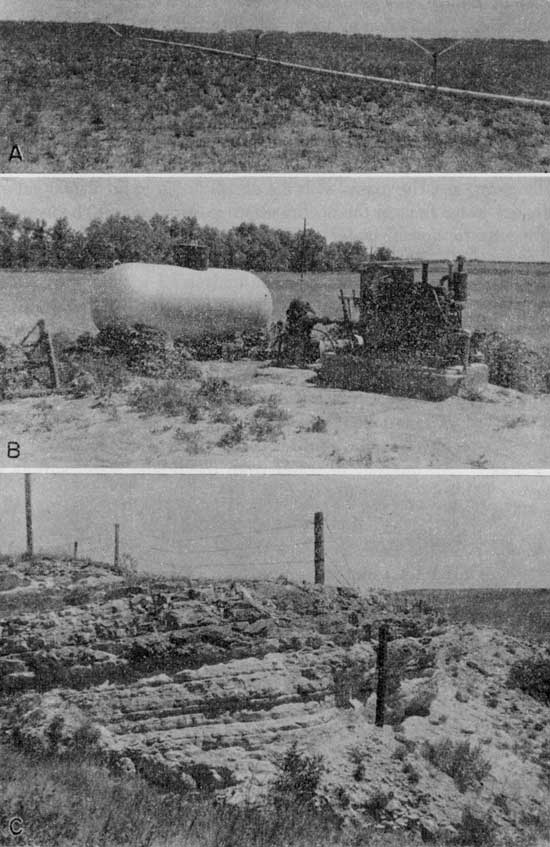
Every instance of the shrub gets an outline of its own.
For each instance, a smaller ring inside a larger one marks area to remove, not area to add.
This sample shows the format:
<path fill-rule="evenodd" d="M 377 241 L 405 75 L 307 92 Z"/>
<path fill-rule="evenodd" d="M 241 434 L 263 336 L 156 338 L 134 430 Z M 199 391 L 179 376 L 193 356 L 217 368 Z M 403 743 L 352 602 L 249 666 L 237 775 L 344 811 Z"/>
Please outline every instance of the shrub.
<path fill-rule="evenodd" d="M 82 756 L 94 756 L 97 752 L 97 747 L 101 734 L 99 727 L 95 724 L 88 720 L 75 731 L 71 740 L 70 746 L 72 751 Z"/>
<path fill-rule="evenodd" d="M 307 432 L 316 433 L 325 433 L 327 430 L 327 420 L 317 414 L 313 419 L 310 425 L 306 429 Z"/>
<path fill-rule="evenodd" d="M 376 821 L 380 821 L 382 818 L 387 805 L 390 799 L 391 799 L 389 794 L 381 790 L 377 790 L 364 802 L 364 809 L 366 813 Z"/>
<path fill-rule="evenodd" d="M 456 839 L 458 844 L 465 845 L 468 847 L 486 847 L 494 843 L 494 825 L 490 815 L 485 815 L 481 816 L 474 813 L 470 807 L 465 807 L 458 830 Z"/>
<path fill-rule="evenodd" d="M 174 435 L 175 439 L 184 444 L 187 454 L 196 455 L 204 449 L 198 432 L 190 432 L 178 427 L 176 430 Z"/>
<path fill-rule="evenodd" d="M 489 368 L 489 381 L 497 385 L 510 388 L 529 393 L 548 392 L 550 387 L 550 357 L 547 352 L 544 354 L 533 351 L 523 342 L 498 332 L 493 332 L 488 335 L 484 342 L 482 349 Z"/>
<path fill-rule="evenodd" d="M 362 752 L 357 748 L 352 748 L 350 752 L 350 759 L 354 766 L 352 776 L 355 781 L 360 782 L 364 778 L 366 769 L 365 768 L 364 757 Z"/>
<path fill-rule="evenodd" d="M 210 420 L 212 423 L 233 424 L 237 421 L 237 417 L 230 409 L 227 405 L 223 404 L 211 412 L 210 416 Z"/>
<path fill-rule="evenodd" d="M 249 431 L 251 436 L 257 441 L 274 441 L 281 437 L 283 433 L 281 422 L 258 418 L 254 418 L 249 425 Z"/>
<path fill-rule="evenodd" d="M 129 579 L 134 580 L 137 574 L 138 567 L 137 562 L 129 553 L 125 552 L 120 557 L 118 565 L 113 567 L 114 571 Z"/>
<path fill-rule="evenodd" d="M 484 779 L 489 774 L 491 769 L 489 764 L 483 756 L 480 748 L 467 742 L 454 742 L 450 739 L 444 739 L 436 743 L 426 742 L 423 747 L 422 752 L 426 759 L 440 770 L 453 778 L 460 792 L 464 793 L 469 788 L 474 787 Z"/>
<path fill-rule="evenodd" d="M 198 420 L 200 413 L 200 408 L 194 396 L 190 391 L 173 380 L 168 380 L 156 383 L 137 386 L 128 396 L 128 403 L 130 407 L 145 415 L 160 414 L 171 416 L 178 416 L 182 415 L 192 422 Z"/>
<path fill-rule="evenodd" d="M 208 377 L 201 382 L 197 392 L 207 405 L 212 406 L 219 406 L 222 404 L 233 404 L 245 406 L 250 406 L 257 402 L 258 398 L 252 390 L 233 385 L 223 378 L 215 377 Z"/>
<path fill-rule="evenodd" d="M 289 419 L 289 415 L 288 411 L 280 407 L 278 395 L 270 395 L 265 401 L 258 406 L 254 413 L 254 420 L 259 421 L 285 421 Z"/>
<path fill-rule="evenodd" d="M 241 420 L 237 420 L 220 438 L 217 443 L 217 446 L 225 448 L 230 448 L 242 443 L 245 439 L 246 434 L 244 422 Z"/>
<path fill-rule="evenodd" d="M 315 798 L 324 768 L 323 765 L 322 756 L 310 756 L 298 751 L 295 741 L 278 763 L 281 772 L 273 785 L 276 802 L 286 802 L 290 800 L 299 805 L 311 805 Z"/>
<path fill-rule="evenodd" d="M 507 683 L 509 687 L 517 688 L 533 697 L 546 705 L 550 705 L 550 660 L 532 658 L 518 661 L 511 667 Z"/>

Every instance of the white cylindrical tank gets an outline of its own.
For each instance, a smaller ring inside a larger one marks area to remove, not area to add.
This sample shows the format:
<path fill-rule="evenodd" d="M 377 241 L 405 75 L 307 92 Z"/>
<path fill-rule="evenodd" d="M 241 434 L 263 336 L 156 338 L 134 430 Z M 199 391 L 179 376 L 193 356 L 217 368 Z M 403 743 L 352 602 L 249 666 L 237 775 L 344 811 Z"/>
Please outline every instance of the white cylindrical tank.
<path fill-rule="evenodd" d="M 219 340 L 230 338 L 236 333 L 248 333 L 267 328 L 272 316 L 272 297 L 265 284 L 255 275 L 246 271 L 222 269 L 195 270 L 178 266 L 141 263 L 125 263 L 111 268 L 96 278 L 91 295 L 91 311 L 93 320 L 98 329 L 116 326 L 126 327 L 142 324 L 164 331 L 172 338 L 191 343 L 208 338 Z"/>

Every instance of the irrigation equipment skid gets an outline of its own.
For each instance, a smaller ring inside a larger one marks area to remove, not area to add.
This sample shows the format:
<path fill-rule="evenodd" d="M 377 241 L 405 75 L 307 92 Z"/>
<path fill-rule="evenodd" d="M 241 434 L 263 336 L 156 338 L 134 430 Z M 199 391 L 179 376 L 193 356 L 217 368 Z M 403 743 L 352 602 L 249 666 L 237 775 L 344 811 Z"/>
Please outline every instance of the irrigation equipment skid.
<path fill-rule="evenodd" d="M 475 396 L 488 383 L 488 368 L 477 348 L 478 336 L 463 328 L 463 311 L 467 298 L 467 274 L 464 269 L 464 258 L 459 256 L 455 266 L 450 262 L 448 272 L 435 287 L 428 282 L 429 264 L 422 261 L 421 279 L 416 279 L 415 266 L 392 262 L 368 262 L 361 267 L 359 296 L 341 294 L 343 316 L 341 338 L 322 346 L 318 381 L 325 386 L 376 392 L 434 400 L 443 400 L 461 390 L 468 396 Z"/>
<path fill-rule="evenodd" d="M 249 54 L 209 47 L 193 43 L 141 36 L 136 36 L 135 40 L 157 45 L 173 46 L 186 50 L 215 55 L 243 61 L 272 65 L 288 69 L 329 76 L 369 82 L 403 88 L 440 93 L 445 95 L 458 96 L 474 99 L 499 102 L 522 106 L 550 108 L 550 100 L 507 95 L 438 85 L 438 57 L 457 46 L 457 42 L 439 51 L 429 51 L 413 39 L 405 39 L 411 41 L 432 57 L 433 67 L 433 82 L 429 84 L 400 79 L 383 77 L 355 72 L 342 71 L 281 60 L 260 55 L 258 51 L 259 37 L 256 33 L 254 52 Z M 125 38 L 124 34 L 108 23 L 108 28 L 120 38 Z"/>

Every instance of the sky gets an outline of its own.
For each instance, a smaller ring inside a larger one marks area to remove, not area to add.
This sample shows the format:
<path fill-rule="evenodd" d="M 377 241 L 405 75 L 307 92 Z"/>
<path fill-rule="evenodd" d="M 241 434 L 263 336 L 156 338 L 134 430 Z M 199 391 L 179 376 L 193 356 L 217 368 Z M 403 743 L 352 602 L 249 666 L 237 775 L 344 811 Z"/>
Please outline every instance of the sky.
<path fill-rule="evenodd" d="M 173 0 L 158 0 L 154 4 L 148 0 L 0 0 L 0 19 L 39 19 L 73 21 L 111 21 L 158 28 L 213 31 L 252 28 L 293 31 L 304 30 L 374 33 L 393 36 L 409 35 L 489 38 L 493 37 L 550 39 L 550 8 L 548 0 L 299 0 L 188 0 L 184 3 Z"/>
<path fill-rule="evenodd" d="M 114 523 L 120 523 L 121 552 L 132 554 L 141 570 L 157 573 L 233 578 L 286 575 L 297 580 L 313 580 L 313 512 L 320 510 L 325 514 L 326 583 L 391 589 L 451 587 L 550 587 L 550 523 L 548 519 L 550 477 L 471 475 L 449 476 L 396 475 L 378 476 L 179 474 L 136 474 L 32 474 L 32 490 L 35 550 L 71 551 L 73 541 L 79 541 L 79 554 L 106 561 L 112 560 Z M 21 552 L 25 546 L 24 490 L 22 474 L 3 475 L 0 493 L 0 551 Z"/>
<path fill-rule="evenodd" d="M 550 261 L 548 222 L 550 218 L 550 176 L 352 176 L 223 176 L 29 177 L 0 176 L 0 205 L 15 213 L 52 222 L 65 215 L 74 228 L 84 229 L 93 217 L 103 217 L 116 212 L 149 218 L 155 213 L 182 216 L 195 215 L 200 223 L 226 229 L 247 220 L 297 232 L 303 225 L 303 218 L 330 240 L 363 240 L 368 246 L 385 244 L 402 257 L 446 258 L 462 253 L 470 258 L 529 261 Z"/>

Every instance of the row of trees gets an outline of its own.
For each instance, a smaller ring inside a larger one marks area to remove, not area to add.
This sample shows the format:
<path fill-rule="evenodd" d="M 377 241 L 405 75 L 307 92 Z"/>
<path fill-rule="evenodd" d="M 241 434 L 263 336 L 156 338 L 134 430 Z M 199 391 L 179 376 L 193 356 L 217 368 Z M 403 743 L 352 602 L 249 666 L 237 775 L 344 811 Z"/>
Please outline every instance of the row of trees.
<path fill-rule="evenodd" d="M 48 226 L 46 220 L 23 218 L 0 207 L 0 267 L 17 269 L 106 268 L 115 261 L 173 263 L 175 246 L 184 242 L 199 242 L 208 246 L 210 266 L 261 271 L 282 271 L 301 272 L 356 270 L 361 263 L 369 259 L 369 253 L 363 241 L 345 241 L 327 242 L 325 237 L 313 229 L 295 232 L 272 228 L 264 224 L 242 223 L 226 232 L 210 226 L 200 226 L 195 217 L 177 218 L 156 214 L 149 221 L 140 216 L 112 215 L 105 219 L 93 219 L 84 232 L 73 229 L 65 217 Z M 378 259 L 390 259 L 392 254 L 388 248 L 380 247 L 373 256 Z"/>

